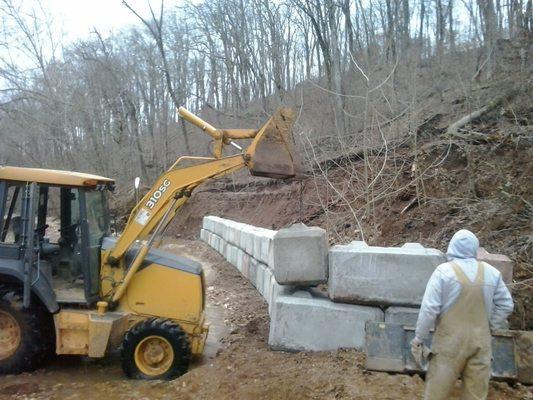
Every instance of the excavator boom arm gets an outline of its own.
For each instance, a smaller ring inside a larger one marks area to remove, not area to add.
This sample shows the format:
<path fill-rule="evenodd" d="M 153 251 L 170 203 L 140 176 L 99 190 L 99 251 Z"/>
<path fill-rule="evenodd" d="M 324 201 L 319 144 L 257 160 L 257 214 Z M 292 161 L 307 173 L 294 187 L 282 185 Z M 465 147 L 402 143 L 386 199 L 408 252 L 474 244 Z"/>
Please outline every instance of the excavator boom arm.
<path fill-rule="evenodd" d="M 195 188 L 202 183 L 210 179 L 218 178 L 248 166 L 253 175 L 281 178 L 294 177 L 295 171 L 292 136 L 293 113 L 286 109 L 281 109 L 271 117 L 261 129 L 230 129 L 222 130 L 216 128 L 181 107 L 178 111 L 182 117 L 208 133 L 215 140 L 214 158 L 190 157 L 179 158 L 169 169 L 159 177 L 151 189 L 133 209 L 123 232 L 104 262 L 109 267 L 119 265 L 124 256 L 136 241 L 145 239 L 151 234 L 147 241 L 140 248 L 122 280 L 112 288 L 112 292 L 107 294 L 114 302 L 118 301 L 127 288 L 129 282 L 140 266 L 150 247 L 161 234 L 179 209 L 188 199 Z M 240 154 L 222 158 L 223 145 L 232 144 L 239 149 L 243 149 L 231 140 L 252 139 L 250 146 Z M 191 166 L 179 168 L 179 162 L 185 159 L 192 159 L 201 162 Z"/>
<path fill-rule="evenodd" d="M 140 201 L 132 211 L 124 230 L 110 254 L 113 259 L 120 259 L 136 240 L 145 238 L 156 226 L 172 203 L 172 200 L 178 198 L 180 207 L 190 196 L 190 192 L 199 185 L 209 179 L 220 177 L 240 169 L 246 166 L 243 154 L 214 160 L 197 165 L 167 171 L 159 177 L 152 188 Z"/>

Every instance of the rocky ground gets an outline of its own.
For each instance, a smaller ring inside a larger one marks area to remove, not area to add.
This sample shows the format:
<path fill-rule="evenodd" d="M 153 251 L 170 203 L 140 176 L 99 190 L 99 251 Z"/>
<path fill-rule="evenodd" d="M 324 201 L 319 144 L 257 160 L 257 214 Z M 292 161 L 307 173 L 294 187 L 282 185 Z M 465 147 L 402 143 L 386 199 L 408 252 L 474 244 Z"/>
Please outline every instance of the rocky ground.
<path fill-rule="evenodd" d="M 288 353 L 271 351 L 266 344 L 269 320 L 266 304 L 254 288 L 230 265 L 219 255 L 204 244 L 193 240 L 170 240 L 163 246 L 169 251 L 174 251 L 201 260 L 207 270 L 208 316 L 213 326 L 205 356 L 195 362 L 188 373 L 173 382 L 149 381 L 135 381 L 124 378 L 117 356 L 97 361 L 71 357 L 59 357 L 48 366 L 33 373 L 0 377 L 0 399 L 104 399 L 108 400 L 123 399 L 375 399 L 413 399 L 421 397 L 423 389 L 422 377 L 370 372 L 363 370 L 364 354 L 352 350 L 318 353 Z M 490 389 L 489 400 L 533 399 L 533 390 L 521 385 L 510 386 L 505 383 L 493 382 Z M 458 399 L 459 382 L 453 399 Z"/>

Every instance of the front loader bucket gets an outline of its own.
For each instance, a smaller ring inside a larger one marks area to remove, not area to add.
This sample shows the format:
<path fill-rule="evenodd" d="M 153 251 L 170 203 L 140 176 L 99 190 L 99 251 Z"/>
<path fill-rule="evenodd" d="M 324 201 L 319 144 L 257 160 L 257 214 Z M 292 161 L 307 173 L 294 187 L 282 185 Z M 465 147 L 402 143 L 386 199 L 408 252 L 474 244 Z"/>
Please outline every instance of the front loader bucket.
<path fill-rule="evenodd" d="M 280 108 L 276 112 L 258 132 L 253 141 L 246 152 L 249 160 L 248 165 L 252 175 L 266 177 L 281 179 L 294 177 L 298 169 L 294 151 L 295 146 L 292 134 L 292 130 L 294 122 L 294 111 L 287 108 Z"/>

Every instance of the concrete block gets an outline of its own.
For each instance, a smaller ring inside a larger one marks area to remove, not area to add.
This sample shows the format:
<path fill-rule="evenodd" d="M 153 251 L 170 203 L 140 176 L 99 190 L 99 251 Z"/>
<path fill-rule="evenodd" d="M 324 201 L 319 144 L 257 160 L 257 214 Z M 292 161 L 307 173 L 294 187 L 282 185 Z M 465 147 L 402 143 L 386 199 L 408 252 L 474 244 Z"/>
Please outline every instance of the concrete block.
<path fill-rule="evenodd" d="M 263 288 L 265 277 L 266 267 L 263 263 L 258 263 L 257 270 L 256 282 L 255 286 L 261 295 L 263 295 Z"/>
<path fill-rule="evenodd" d="M 226 243 L 226 244 L 223 255 L 226 260 L 231 263 L 231 250 L 233 246 L 227 242 Z"/>
<path fill-rule="evenodd" d="M 248 227 L 244 233 L 244 245 L 243 250 L 247 252 L 248 254 L 253 255 L 254 241 L 255 231 L 256 231 L 255 227 L 249 226 Z"/>
<path fill-rule="evenodd" d="M 221 254 L 224 254 L 225 247 L 226 243 L 220 236 L 213 234 L 211 234 L 214 239 L 214 243 L 213 247 Z"/>
<path fill-rule="evenodd" d="M 216 249 L 218 248 L 218 244 L 219 238 L 217 235 L 210 233 L 208 235 L 208 242 L 210 245 L 212 247 Z"/>
<path fill-rule="evenodd" d="M 427 282 L 435 268 L 440 264 L 446 262 L 445 254 L 435 249 L 413 247 L 401 248 L 390 248 L 366 246 L 359 244 L 333 246 L 329 254 L 329 277 L 328 288 L 330 299 L 339 302 L 359 304 L 420 306 Z"/>
<path fill-rule="evenodd" d="M 365 248 L 369 247 L 367 243 L 364 241 L 360 241 L 356 240 L 349 243 L 349 246 L 354 249 L 357 248 Z"/>
<path fill-rule="evenodd" d="M 241 249 L 249 254 L 252 254 L 253 244 L 253 233 L 255 229 L 255 227 L 251 225 L 243 224 L 242 223 L 241 228 L 239 246 Z"/>
<path fill-rule="evenodd" d="M 505 255 L 499 254 L 492 254 L 482 247 L 478 249 L 477 257 L 479 261 L 485 262 L 491 265 L 497 269 L 501 272 L 503 281 L 507 284 L 512 283 L 513 275 L 514 262 L 510 258 Z"/>
<path fill-rule="evenodd" d="M 269 344 L 274 350 L 305 351 L 320 351 L 335 350 L 341 348 L 356 348 L 361 350 L 364 346 L 366 321 L 377 321 L 382 322 L 384 318 L 383 311 L 376 307 L 371 307 L 334 303 L 327 299 L 307 298 L 281 295 L 276 298 L 273 306 L 269 337 Z"/>
<path fill-rule="evenodd" d="M 317 227 L 308 227 L 303 224 L 295 224 L 286 229 L 279 230 L 274 236 L 272 244 L 272 265 L 277 282 L 281 284 L 294 285 L 312 285 L 327 281 L 328 275 L 328 266 L 327 262 L 328 252 L 328 244 L 326 236 L 326 231 Z"/>
<path fill-rule="evenodd" d="M 264 229 L 256 229 L 253 233 L 253 245 L 252 256 L 265 264 L 269 264 L 269 255 L 272 239 L 276 233 L 275 231 Z"/>
<path fill-rule="evenodd" d="M 270 297 L 267 299 L 268 303 L 268 309 L 269 315 L 272 315 L 273 308 L 276 300 L 278 296 L 291 295 L 294 290 L 294 287 L 285 285 L 279 285 L 276 281 L 273 274 L 270 283 Z"/>
<path fill-rule="evenodd" d="M 237 262 L 237 254 L 238 248 L 228 243 L 227 250 L 227 259 L 229 263 L 235 266 Z"/>
<path fill-rule="evenodd" d="M 222 223 L 223 220 L 221 218 L 214 216 L 205 216 L 203 219 L 203 227 L 211 232 L 221 236 L 223 224 Z"/>
<path fill-rule="evenodd" d="M 222 237 L 221 230 L 221 225 L 220 223 L 215 221 L 211 221 L 212 227 L 212 229 L 209 229 L 212 233 L 217 235 L 221 237 Z"/>
<path fill-rule="evenodd" d="M 249 281 L 254 287 L 256 286 L 257 276 L 257 272 L 259 263 L 255 258 L 251 258 L 250 260 L 249 269 Z"/>
<path fill-rule="evenodd" d="M 244 252 L 242 263 L 242 267 L 241 272 L 243 276 L 247 279 L 249 279 L 250 260 L 251 258 L 249 254 L 245 253 Z"/>
<path fill-rule="evenodd" d="M 243 269 L 243 265 L 245 253 L 239 248 L 237 248 L 236 261 L 236 266 L 238 270 L 242 273 Z"/>
<path fill-rule="evenodd" d="M 227 236 L 226 240 L 233 245 L 235 245 L 235 235 L 236 233 L 235 224 L 233 221 L 227 220 L 225 221 L 226 231 L 226 236 Z"/>
<path fill-rule="evenodd" d="M 270 301 L 271 292 L 270 294 L 271 286 L 271 281 L 273 278 L 273 273 L 271 269 L 267 267 L 265 270 L 265 273 L 263 283 L 263 287 L 262 294 L 268 304 L 269 299 Z"/>
<path fill-rule="evenodd" d="M 213 231 L 214 224 L 211 216 L 204 216 L 202 222 L 202 228 L 206 230 Z"/>
<path fill-rule="evenodd" d="M 312 299 L 313 298 L 312 294 L 308 291 L 304 290 L 298 290 L 293 293 L 292 294 L 293 297 L 306 298 Z"/>
<path fill-rule="evenodd" d="M 424 249 L 424 246 L 422 244 L 418 243 L 416 243 L 408 242 L 403 245 L 402 248 L 420 249 Z"/>
<path fill-rule="evenodd" d="M 415 327 L 418 318 L 419 308 L 401 307 L 391 306 L 393 307 L 388 307 L 385 311 L 385 322 L 390 323 L 394 323 L 403 325 L 408 326 Z"/>

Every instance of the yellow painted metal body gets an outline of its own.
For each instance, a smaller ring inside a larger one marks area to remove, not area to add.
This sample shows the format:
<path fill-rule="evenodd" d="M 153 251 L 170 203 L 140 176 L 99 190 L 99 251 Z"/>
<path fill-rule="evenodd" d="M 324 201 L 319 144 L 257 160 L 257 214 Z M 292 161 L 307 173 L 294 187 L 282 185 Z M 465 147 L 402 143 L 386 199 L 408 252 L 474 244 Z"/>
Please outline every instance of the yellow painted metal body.
<path fill-rule="evenodd" d="M 172 346 L 168 340 L 161 336 L 148 336 L 142 340 L 137 346 L 135 350 L 134 357 L 135 363 L 142 373 L 151 377 L 155 377 L 168 371 L 174 361 L 175 355 Z"/>
<path fill-rule="evenodd" d="M 172 320 L 178 323 L 189 336 L 192 352 L 195 356 L 202 354 L 209 329 L 205 322 L 204 307 L 204 289 L 203 274 L 199 275 L 157 264 L 149 264 L 134 274 L 123 295 L 119 299 L 116 311 L 128 315 L 131 322 L 127 327 L 127 329 L 144 319 L 155 316 Z M 125 272 L 124 259 L 122 259 L 118 267 L 112 267 L 103 261 L 101 274 L 106 277 L 101 281 L 102 298 L 109 298 L 109 294 L 113 292 L 113 282 L 121 282 Z M 106 259 L 110 251 L 103 251 L 102 260 Z"/>
<path fill-rule="evenodd" d="M 119 301 L 118 311 L 142 317 L 155 316 L 172 320 L 178 323 L 189 336 L 193 354 L 202 354 L 209 327 L 205 326 L 204 306 L 204 297 L 203 276 L 156 264 L 150 264 L 135 274 L 126 291 Z"/>
<path fill-rule="evenodd" d="M 85 186 L 92 187 L 101 184 L 113 184 L 115 180 L 97 175 L 67 171 L 36 168 L 30 168 L 6 166 L 0 166 L 0 180 L 7 180 L 25 182 L 32 182 L 50 184 L 56 185 L 73 186 L 81 187 Z"/>
<path fill-rule="evenodd" d="M 139 320 L 135 317 L 123 312 L 112 312 L 101 315 L 93 310 L 75 309 L 63 308 L 59 313 L 54 315 L 56 335 L 56 354 L 85 355 L 97 358 L 105 356 L 108 350 L 115 349 L 121 344 L 123 333 Z"/>

